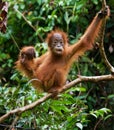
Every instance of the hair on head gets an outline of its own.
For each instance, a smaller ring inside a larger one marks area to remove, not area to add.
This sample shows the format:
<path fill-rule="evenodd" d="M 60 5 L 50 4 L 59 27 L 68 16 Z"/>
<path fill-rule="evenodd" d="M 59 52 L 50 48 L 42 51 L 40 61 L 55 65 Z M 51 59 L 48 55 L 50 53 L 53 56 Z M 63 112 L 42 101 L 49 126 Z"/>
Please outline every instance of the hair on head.
<path fill-rule="evenodd" d="M 48 44 L 49 46 L 52 42 L 52 38 L 55 33 L 57 33 L 61 34 L 64 41 L 64 44 L 68 44 L 68 37 L 66 33 L 59 29 L 54 29 L 56 30 L 53 30 L 49 33 L 48 34 L 46 40 L 46 41 Z"/>

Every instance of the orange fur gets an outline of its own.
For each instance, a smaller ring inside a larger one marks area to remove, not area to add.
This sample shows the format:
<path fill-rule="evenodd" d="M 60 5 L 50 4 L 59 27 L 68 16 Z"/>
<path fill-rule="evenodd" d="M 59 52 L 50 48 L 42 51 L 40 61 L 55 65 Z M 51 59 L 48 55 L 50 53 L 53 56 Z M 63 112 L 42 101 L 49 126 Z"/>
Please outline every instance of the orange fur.
<path fill-rule="evenodd" d="M 33 57 L 34 49 L 35 48 L 31 47 L 32 52 L 27 51 L 30 49 L 30 47 L 25 47 L 21 50 L 20 54 L 23 53 L 26 55 L 24 56 L 28 58 L 23 60 L 25 60 L 24 63 L 20 63 L 22 62 L 20 61 L 24 59 L 20 56 L 19 55 L 19 59 L 16 63 L 16 68 L 30 78 L 33 84 L 33 86 L 39 90 L 37 91 L 42 90 L 48 92 L 58 92 L 62 87 L 65 84 L 68 72 L 73 61 L 79 56 L 83 55 L 84 52 L 93 48 L 93 45 L 96 38 L 99 34 L 102 23 L 103 18 L 99 17 L 98 14 L 97 14 L 90 25 L 87 29 L 84 34 L 78 42 L 73 45 L 68 45 L 68 39 L 66 33 L 65 33 L 62 31 L 58 30 L 52 31 L 48 34 L 47 39 L 46 38 L 49 48 L 49 49 L 47 53 L 38 58 L 31 57 L 29 60 L 30 53 Z M 58 36 L 59 33 L 62 38 L 64 43 L 63 47 L 65 52 L 58 56 L 53 54 L 51 48 L 49 47 L 53 44 L 52 41 L 52 37 L 53 39 L 55 32 Z"/>

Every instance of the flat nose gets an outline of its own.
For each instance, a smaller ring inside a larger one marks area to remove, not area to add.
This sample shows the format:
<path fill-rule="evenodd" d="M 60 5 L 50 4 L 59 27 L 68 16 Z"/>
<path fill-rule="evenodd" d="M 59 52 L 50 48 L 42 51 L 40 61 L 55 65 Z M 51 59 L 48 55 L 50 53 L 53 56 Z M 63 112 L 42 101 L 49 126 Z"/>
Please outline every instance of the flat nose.
<path fill-rule="evenodd" d="M 61 44 L 59 43 L 58 42 L 57 47 L 61 47 Z"/>

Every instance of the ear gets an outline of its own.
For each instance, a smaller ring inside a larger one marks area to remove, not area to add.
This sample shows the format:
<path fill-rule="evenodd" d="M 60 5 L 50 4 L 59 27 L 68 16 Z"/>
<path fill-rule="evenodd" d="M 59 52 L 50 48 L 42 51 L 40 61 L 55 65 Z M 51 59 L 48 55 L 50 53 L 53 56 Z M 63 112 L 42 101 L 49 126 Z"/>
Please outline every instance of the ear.
<path fill-rule="evenodd" d="M 50 48 L 52 41 L 52 40 L 54 33 L 54 31 L 50 31 L 52 32 L 48 33 L 46 40 L 46 42 Z"/>

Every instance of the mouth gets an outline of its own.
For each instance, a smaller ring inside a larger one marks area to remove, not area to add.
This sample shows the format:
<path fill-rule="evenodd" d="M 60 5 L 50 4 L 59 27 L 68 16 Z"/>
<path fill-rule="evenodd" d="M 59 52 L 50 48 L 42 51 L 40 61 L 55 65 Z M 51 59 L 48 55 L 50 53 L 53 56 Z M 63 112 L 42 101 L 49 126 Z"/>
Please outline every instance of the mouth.
<path fill-rule="evenodd" d="M 61 52 L 62 52 L 62 49 L 56 49 L 56 51 Z"/>
<path fill-rule="evenodd" d="M 62 53 L 62 49 L 55 49 L 55 53 L 61 55 Z"/>

